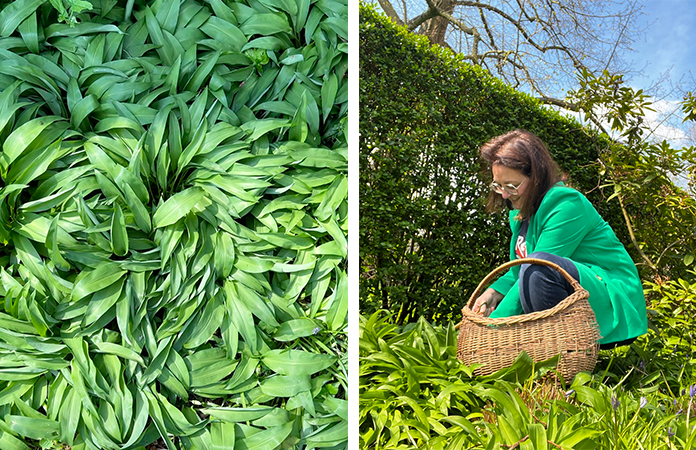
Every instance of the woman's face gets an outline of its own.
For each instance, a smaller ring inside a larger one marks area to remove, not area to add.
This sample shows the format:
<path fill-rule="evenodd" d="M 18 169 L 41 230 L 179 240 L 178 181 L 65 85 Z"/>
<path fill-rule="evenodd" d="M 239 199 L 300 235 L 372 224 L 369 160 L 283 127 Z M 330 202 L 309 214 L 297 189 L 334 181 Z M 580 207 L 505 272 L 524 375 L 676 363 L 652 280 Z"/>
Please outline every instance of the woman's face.
<path fill-rule="evenodd" d="M 525 194 L 527 187 L 527 182 L 529 177 L 526 176 L 520 171 L 506 167 L 500 164 L 493 164 L 492 169 L 493 179 L 495 183 L 504 187 L 510 185 L 519 186 L 515 195 L 511 194 L 504 189 L 500 195 L 505 199 L 509 199 L 511 201 L 513 208 L 520 209 L 522 203 L 521 200 Z"/>

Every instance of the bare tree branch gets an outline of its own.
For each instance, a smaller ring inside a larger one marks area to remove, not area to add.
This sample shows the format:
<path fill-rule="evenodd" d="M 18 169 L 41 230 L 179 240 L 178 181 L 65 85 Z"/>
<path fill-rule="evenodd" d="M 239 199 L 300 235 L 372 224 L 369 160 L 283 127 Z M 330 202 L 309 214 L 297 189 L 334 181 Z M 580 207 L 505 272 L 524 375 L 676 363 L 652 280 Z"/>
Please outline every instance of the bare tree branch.
<path fill-rule="evenodd" d="M 541 96 L 543 97 L 538 97 L 538 100 L 545 104 L 556 106 L 569 110 L 574 111 L 579 111 L 579 105 L 563 100 L 555 98 L 547 97 Z"/>
<path fill-rule="evenodd" d="M 411 31 L 413 31 L 425 22 L 439 15 L 439 12 L 437 8 L 433 3 L 432 0 L 426 0 L 429 7 L 426 11 L 415 18 L 407 22 L 407 28 Z M 387 1 L 383 0 L 381 1 Z"/>
<path fill-rule="evenodd" d="M 461 6 L 469 6 L 486 9 L 491 11 L 506 19 L 511 24 L 521 33 L 528 43 L 541 52 L 545 53 L 550 50 L 557 50 L 565 53 L 573 62 L 576 68 L 584 67 L 577 59 L 573 52 L 567 47 L 555 45 L 551 46 L 542 46 L 535 42 L 524 27 L 519 22 L 503 11 L 490 5 L 478 2 L 463 0 L 455 2 Z"/>
<path fill-rule="evenodd" d="M 427 36 L 431 42 L 451 49 L 467 60 L 484 68 L 517 88 L 530 92 L 545 103 L 560 106 L 566 88 L 576 84 L 576 71 L 583 69 L 595 74 L 607 68 L 613 72 L 627 73 L 622 56 L 628 50 L 636 32 L 636 19 L 641 12 L 639 0 L 629 0 L 620 10 L 606 5 L 618 5 L 618 0 L 409 0 L 370 0 L 378 4 L 392 18 L 398 15 L 409 30 Z"/>
<path fill-rule="evenodd" d="M 385 13 L 386 13 L 388 17 L 395 21 L 399 25 L 404 25 L 403 20 L 399 16 L 393 7 L 390 1 L 386 0 L 378 0 L 380 5 Z"/>

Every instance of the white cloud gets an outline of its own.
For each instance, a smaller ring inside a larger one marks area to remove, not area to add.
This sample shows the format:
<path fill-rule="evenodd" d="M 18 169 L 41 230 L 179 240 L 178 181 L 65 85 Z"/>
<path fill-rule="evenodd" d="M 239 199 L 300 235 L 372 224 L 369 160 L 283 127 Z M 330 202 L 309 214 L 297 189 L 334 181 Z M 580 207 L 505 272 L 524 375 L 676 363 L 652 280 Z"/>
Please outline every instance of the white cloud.
<path fill-rule="evenodd" d="M 652 138 L 657 141 L 666 140 L 672 147 L 679 148 L 689 145 L 689 139 L 682 121 L 684 116 L 682 114 L 679 101 L 657 100 L 650 107 L 655 111 L 646 111 L 645 117 L 645 121 L 649 129 L 653 130 Z"/>

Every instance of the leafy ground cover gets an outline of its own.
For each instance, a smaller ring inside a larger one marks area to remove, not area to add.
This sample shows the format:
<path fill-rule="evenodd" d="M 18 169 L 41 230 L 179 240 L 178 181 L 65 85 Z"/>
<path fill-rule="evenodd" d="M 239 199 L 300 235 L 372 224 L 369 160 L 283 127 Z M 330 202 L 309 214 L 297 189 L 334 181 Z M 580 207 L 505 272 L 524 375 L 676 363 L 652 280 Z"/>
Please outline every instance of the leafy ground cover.
<path fill-rule="evenodd" d="M 571 383 L 556 384 L 548 380 L 554 360 L 535 365 L 522 353 L 512 367 L 484 377 L 472 375 L 477 365 L 465 366 L 456 359 L 457 332 L 452 323 L 432 325 L 422 318 L 417 322 L 402 326 L 394 325 L 394 318 L 384 311 L 360 318 L 360 447 L 367 449 L 425 448 L 430 449 L 680 449 L 696 447 L 696 377 L 694 373 L 693 340 L 694 285 L 678 280 L 657 285 L 650 283 L 647 292 L 652 300 L 650 332 L 629 346 L 600 352 L 600 359 L 593 373 L 580 373 Z"/>
<path fill-rule="evenodd" d="M 0 296 L 0 448 L 141 449 L 151 445 L 192 449 L 343 448 L 347 439 L 346 373 L 347 95 L 347 6 L 345 1 L 223 0 L 91 1 L 20 0 L 0 3 Z"/>

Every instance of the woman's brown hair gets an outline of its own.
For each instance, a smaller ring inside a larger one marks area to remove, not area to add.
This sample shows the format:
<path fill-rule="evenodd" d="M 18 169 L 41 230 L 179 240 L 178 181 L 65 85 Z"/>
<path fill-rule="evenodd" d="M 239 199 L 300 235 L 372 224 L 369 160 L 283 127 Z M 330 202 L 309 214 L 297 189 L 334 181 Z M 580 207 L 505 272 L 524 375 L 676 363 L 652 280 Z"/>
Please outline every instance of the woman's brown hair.
<path fill-rule="evenodd" d="M 531 132 L 518 129 L 493 138 L 483 145 L 480 150 L 481 157 L 488 163 L 489 170 L 495 163 L 519 171 L 529 178 L 517 219 L 521 220 L 530 218 L 538 209 L 543 197 L 551 187 L 564 178 L 557 164 L 553 159 L 543 141 Z M 489 196 L 487 208 L 489 212 L 502 210 L 505 205 L 511 207 L 509 200 L 504 200 L 501 194 L 491 191 Z"/>

